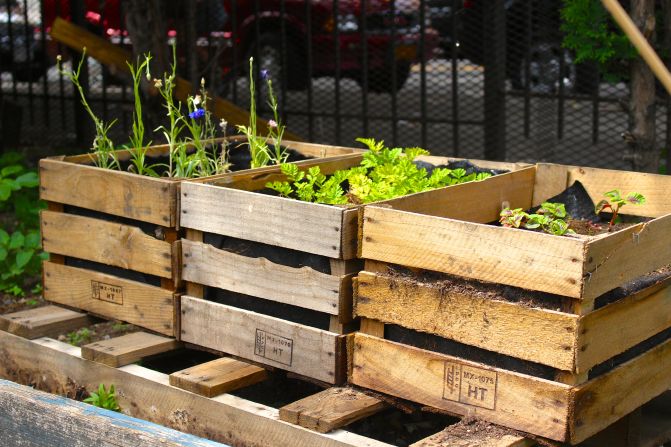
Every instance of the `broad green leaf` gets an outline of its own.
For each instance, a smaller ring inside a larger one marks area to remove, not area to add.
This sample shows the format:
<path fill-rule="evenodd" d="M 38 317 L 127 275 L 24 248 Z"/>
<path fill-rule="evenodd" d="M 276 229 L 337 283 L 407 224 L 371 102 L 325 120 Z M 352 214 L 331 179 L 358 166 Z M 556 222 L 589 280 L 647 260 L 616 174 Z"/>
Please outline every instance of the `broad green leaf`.
<path fill-rule="evenodd" d="M 34 187 L 38 186 L 39 182 L 38 176 L 36 172 L 28 172 L 16 178 L 16 182 L 22 187 L 27 188 Z"/>
<path fill-rule="evenodd" d="M 25 169 L 20 165 L 12 165 L 10 166 L 5 167 L 0 171 L 0 175 L 3 177 L 7 177 L 11 175 L 16 174 L 23 171 Z"/>
<path fill-rule="evenodd" d="M 12 188 L 7 184 L 0 182 L 0 202 L 2 202 L 6 201 L 10 197 L 12 190 Z"/>
<path fill-rule="evenodd" d="M 40 246 L 40 233 L 37 231 L 32 231 L 27 234 L 26 233 L 24 244 L 26 248 L 35 249 L 39 248 Z"/>
<path fill-rule="evenodd" d="M 21 248 L 24 244 L 25 237 L 24 236 L 21 232 L 15 231 L 11 236 L 8 249 L 16 249 Z"/>
<path fill-rule="evenodd" d="M 34 250 L 30 249 L 31 250 L 21 250 L 17 252 L 15 262 L 17 268 L 21 269 L 27 265 L 30 261 L 34 254 Z"/>
<path fill-rule="evenodd" d="M 1 229 L 0 230 L 0 246 L 3 246 L 8 244 L 10 240 L 10 236 L 9 235 L 5 230 Z"/>
<path fill-rule="evenodd" d="M 0 262 L 1 262 L 7 259 L 8 253 L 7 249 L 4 247 L 0 246 Z"/>

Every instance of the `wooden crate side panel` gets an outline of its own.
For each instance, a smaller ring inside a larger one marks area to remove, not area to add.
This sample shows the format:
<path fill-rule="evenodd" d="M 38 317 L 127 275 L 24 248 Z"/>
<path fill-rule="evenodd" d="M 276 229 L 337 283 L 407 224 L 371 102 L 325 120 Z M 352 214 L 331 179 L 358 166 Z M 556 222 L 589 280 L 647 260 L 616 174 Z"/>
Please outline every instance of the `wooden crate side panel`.
<path fill-rule="evenodd" d="M 465 277 L 579 298 L 581 294 L 584 243 L 578 239 L 551 235 L 516 229 L 490 226 L 370 206 L 364 209 L 363 235 L 361 247 L 363 258 L 454 274 Z"/>
<path fill-rule="evenodd" d="M 671 214 L 650 221 L 633 226 L 592 241 L 587 244 L 583 291 L 584 299 L 594 298 L 608 291 L 640 276 L 663 266 L 671 264 Z"/>
<path fill-rule="evenodd" d="M 183 227 L 277 246 L 335 258 L 340 258 L 342 230 L 342 208 L 305 202 L 257 193 L 202 184 L 185 182 L 181 188 L 181 223 Z"/>
<path fill-rule="evenodd" d="M 471 182 L 418 193 L 381 202 L 379 206 L 387 206 L 399 210 L 472 222 L 485 223 L 498 220 L 501 211 L 505 204 L 513 208 L 530 208 L 535 175 L 535 167 L 529 167 L 518 171 L 499 175 L 477 182 Z"/>
<path fill-rule="evenodd" d="M 575 389 L 573 399 L 575 400 L 574 415 L 570 428 L 570 441 L 575 444 L 584 440 L 666 391 L 671 385 L 671 340 L 668 340 L 620 366 L 615 369 L 580 386 Z"/>
<path fill-rule="evenodd" d="M 330 145 L 293 141 L 282 139 L 282 145 L 290 149 L 297 151 L 304 155 L 319 158 L 330 157 L 344 155 L 358 154 L 362 153 L 367 149 L 350 147 Z"/>
<path fill-rule="evenodd" d="M 581 182 L 595 203 L 604 198 L 603 194 L 614 189 L 619 189 L 622 194 L 627 194 L 631 192 L 638 192 L 646 196 L 646 203 L 642 205 L 628 205 L 623 210 L 624 214 L 653 217 L 659 217 L 671 213 L 671 202 L 668 197 L 671 190 L 671 177 L 657 174 L 579 167 L 572 167 L 569 171 L 569 185 L 577 180 Z"/>
<path fill-rule="evenodd" d="M 99 219 L 45 210 L 41 212 L 41 224 L 43 248 L 48 252 L 88 260 L 154 275 L 165 278 L 173 278 L 172 260 L 172 245 L 168 242 L 159 240 L 144 233 L 140 228 L 128 225 L 104 221 Z"/>
<path fill-rule="evenodd" d="M 470 415 L 499 424 L 563 442 L 567 434 L 570 386 L 489 367 L 457 358 L 419 349 L 363 334 L 358 333 L 353 336 L 353 366 L 351 380 L 353 384 L 389 394 L 460 415 Z"/>
<path fill-rule="evenodd" d="M 40 195 L 41 199 L 85 208 L 168 227 L 177 225 L 177 182 L 137 175 L 126 172 L 103 169 L 92 166 L 70 163 L 53 159 L 42 159 L 40 163 Z"/>
<path fill-rule="evenodd" d="M 335 383 L 338 356 L 336 350 L 337 334 L 237 308 L 182 295 L 181 304 L 181 340 L 289 371 L 329 383 Z"/>
<path fill-rule="evenodd" d="M 628 349 L 671 326 L 671 278 L 656 284 L 621 300 L 590 313 L 581 318 L 578 345 L 577 372 L 586 372 L 592 367 Z"/>
<path fill-rule="evenodd" d="M 176 336 L 175 297 L 172 292 L 161 288 L 119 278 L 114 276 L 45 261 L 43 265 L 44 275 L 44 296 L 46 300 L 80 309 L 110 318 L 128 322 L 168 336 Z"/>
<path fill-rule="evenodd" d="M 549 199 L 561 193 L 567 188 L 568 184 L 569 167 L 564 165 L 544 163 L 540 163 L 536 165 L 536 179 L 533 191 L 533 195 L 532 206 L 538 206 Z"/>
<path fill-rule="evenodd" d="M 516 171 L 533 165 L 527 163 L 494 161 L 490 160 L 470 159 L 466 159 L 476 166 L 481 168 L 488 169 Z M 447 164 L 453 161 L 461 161 L 465 159 L 461 158 L 458 158 L 430 155 L 424 155 L 416 158 L 416 160 L 426 162 L 438 166 Z"/>
<path fill-rule="evenodd" d="M 492 351 L 570 371 L 574 370 L 578 317 L 574 315 L 483 298 L 466 293 L 446 293 L 437 287 L 418 284 L 398 278 L 390 278 L 362 271 L 358 277 L 358 294 L 355 298 L 355 315 L 434 334 L 463 343 L 480 347 Z"/>
<path fill-rule="evenodd" d="M 264 258 L 252 258 L 216 248 L 206 243 L 182 240 L 182 279 L 187 281 L 301 307 L 335 315 L 339 314 L 339 302 L 341 283 L 340 277 L 319 272 L 307 266 L 295 268 L 274 263 Z"/>

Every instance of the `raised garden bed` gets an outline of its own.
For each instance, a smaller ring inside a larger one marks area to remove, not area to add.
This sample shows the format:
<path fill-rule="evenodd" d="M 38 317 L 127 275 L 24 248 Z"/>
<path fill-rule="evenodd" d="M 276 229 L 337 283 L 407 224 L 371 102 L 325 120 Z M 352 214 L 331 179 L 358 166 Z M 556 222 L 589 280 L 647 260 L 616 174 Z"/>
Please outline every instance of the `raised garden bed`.
<path fill-rule="evenodd" d="M 47 300 L 81 309 L 107 317 L 129 322 L 166 335 L 178 335 L 178 305 L 179 275 L 177 271 L 179 260 L 177 241 L 180 237 L 178 208 L 180 179 L 147 177 L 121 171 L 102 169 L 94 166 L 90 155 L 47 158 L 40 162 L 40 197 L 49 202 L 49 208 L 41 214 L 43 249 L 51 254 L 50 260 L 44 263 L 44 295 Z M 315 163 L 307 158 L 328 156 L 347 157 L 361 151 L 357 149 L 291 142 L 285 142 L 300 163 Z M 166 145 L 149 148 L 148 155 L 152 163 L 165 161 L 169 150 Z M 233 138 L 233 153 L 244 153 L 244 140 Z M 117 156 L 122 165 L 129 159 L 129 151 L 117 151 Z M 240 160 L 237 167 L 245 166 L 243 157 L 232 155 L 232 160 Z"/>

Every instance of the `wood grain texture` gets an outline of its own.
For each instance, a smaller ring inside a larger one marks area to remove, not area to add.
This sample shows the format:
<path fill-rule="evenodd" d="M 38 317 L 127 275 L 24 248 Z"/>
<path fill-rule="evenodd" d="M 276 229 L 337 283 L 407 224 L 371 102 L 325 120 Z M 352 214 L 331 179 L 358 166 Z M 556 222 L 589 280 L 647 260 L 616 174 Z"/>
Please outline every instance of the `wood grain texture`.
<path fill-rule="evenodd" d="M 671 213 L 648 222 L 635 225 L 589 242 L 586 247 L 584 273 L 585 277 L 582 294 L 584 299 L 594 298 L 608 291 L 644 274 L 671 263 Z"/>
<path fill-rule="evenodd" d="M 0 330 L 5 331 L 24 338 L 33 339 L 48 336 L 55 337 L 91 324 L 91 318 L 86 314 L 57 306 L 48 305 L 42 307 L 31 309 L 0 315 Z"/>
<path fill-rule="evenodd" d="M 532 164 L 520 162 L 509 162 L 475 159 L 467 159 L 473 164 L 481 168 L 487 169 L 491 169 L 513 171 L 519 170 L 528 167 L 532 166 Z M 454 161 L 463 161 L 463 158 L 446 157 L 442 156 L 428 155 L 423 155 L 416 158 L 416 160 L 426 162 L 438 166 L 447 164 Z"/>
<path fill-rule="evenodd" d="M 140 228 L 106 221 L 98 219 L 43 210 L 40 215 L 43 247 L 45 251 L 133 270 L 166 278 L 172 278 L 172 244 L 159 240 L 144 233 Z"/>
<path fill-rule="evenodd" d="M 582 273 L 584 242 L 578 239 L 533 232 L 517 229 L 492 226 L 371 206 L 364 208 L 363 236 L 361 257 L 369 259 L 443 272 L 461 276 L 579 298 L 582 291 Z"/>
<path fill-rule="evenodd" d="M 514 303 L 494 300 L 466 292 L 444 292 L 438 286 L 402 278 L 395 278 L 362 271 L 357 278 L 358 285 L 355 300 L 355 315 L 434 334 L 463 343 L 566 370 L 573 370 L 576 356 L 576 340 L 578 336 L 578 316 L 545 309 L 528 307 Z"/>
<path fill-rule="evenodd" d="M 121 336 L 91 343 L 82 347 L 81 354 L 83 358 L 92 361 L 114 367 L 124 366 L 138 361 L 145 357 L 162 353 L 177 349 L 181 345 L 176 340 L 144 332 L 135 332 Z"/>
<path fill-rule="evenodd" d="M 181 226 L 188 228 L 238 238 L 335 258 L 341 258 L 342 217 L 343 209 L 333 206 L 304 202 L 296 200 L 204 184 L 185 182 L 181 188 Z"/>
<path fill-rule="evenodd" d="M 224 357 L 170 374 L 169 380 L 171 385 L 207 397 L 212 397 L 264 381 L 267 377 L 266 370 L 257 366 L 230 358 Z"/>
<path fill-rule="evenodd" d="M 115 276 L 45 261 L 43 265 L 44 281 L 44 296 L 46 300 L 91 312 L 108 318 L 121 320 L 169 336 L 176 336 L 177 317 L 175 296 L 171 291 L 137 282 L 123 279 Z"/>
<path fill-rule="evenodd" d="M 545 163 L 540 163 L 536 165 L 536 178 L 533 190 L 532 206 L 538 206 L 549 199 L 563 192 L 569 185 L 569 166 Z"/>
<path fill-rule="evenodd" d="M 320 433 L 327 433 L 376 413 L 384 408 L 385 404 L 381 400 L 350 388 L 333 387 L 284 406 L 279 409 L 279 415 L 281 420 L 302 426 Z"/>
<path fill-rule="evenodd" d="M 307 266 L 296 268 L 274 263 L 265 258 L 254 258 L 219 249 L 205 243 L 182 240 L 183 258 L 182 277 L 185 281 L 223 289 L 318 311 L 338 316 L 340 309 L 341 287 L 347 286 L 340 277 L 319 272 Z"/>
<path fill-rule="evenodd" d="M 635 358 L 596 378 L 574 389 L 574 421 L 570 428 L 570 442 L 575 443 L 581 442 L 656 397 L 668 390 L 671 385 L 671 376 L 669 372 L 671 365 L 671 340 L 667 340 Z"/>
<path fill-rule="evenodd" d="M 388 444 L 341 430 L 326 436 L 279 420 L 278 410 L 228 394 L 209 399 L 168 385 L 168 376 L 137 365 L 130 365 L 117 369 L 85 360 L 80 357 L 80 349 L 51 339 L 29 341 L 5 332 L 0 332 L 0 353 L 4 360 L 0 364 L 0 377 L 19 382 L 31 384 L 39 389 L 45 389 L 58 394 L 66 394 L 72 391 L 72 382 L 90 391 L 95 391 L 100 383 L 115 384 L 118 396 L 118 403 L 126 414 L 230 445 L 241 445 L 311 447 L 392 447 Z"/>
<path fill-rule="evenodd" d="M 450 433 L 450 426 L 445 430 L 423 439 L 410 445 L 410 447 L 531 447 L 537 445 L 535 441 L 522 436 L 509 434 L 501 435 L 497 432 L 493 433 L 489 433 L 477 430 L 466 434 L 462 429 L 457 435 Z"/>
<path fill-rule="evenodd" d="M 563 441 L 567 436 L 571 390 L 569 386 L 537 378 L 490 367 L 477 363 L 400 344 L 363 334 L 354 334 L 351 383 L 460 415 L 471 415 L 498 424 L 556 440 Z"/>
<path fill-rule="evenodd" d="M 337 383 L 340 358 L 337 334 L 265 315 L 188 296 L 181 296 L 181 340 L 253 361 L 282 369 L 329 383 Z"/>
<path fill-rule="evenodd" d="M 351 383 L 460 415 L 470 415 L 504 426 L 560 441 L 566 438 L 569 418 L 570 390 L 569 386 L 468 361 L 458 358 L 411 347 L 363 334 L 354 334 Z"/>
<path fill-rule="evenodd" d="M 177 225 L 177 183 L 171 180 L 141 176 L 127 172 L 104 169 L 80 164 L 76 164 L 51 158 L 40 160 L 40 198 L 46 200 L 80 207 L 169 227 Z"/>
<path fill-rule="evenodd" d="M 101 409 L 63 397 L 49 394 L 7 381 L 0 380 L 0 413 L 4 415 L 0 420 L 0 433 L 3 433 L 3 444 L 7 446 L 55 446 L 86 447 L 94 445 L 109 445 L 108 440 L 113 439 L 116 447 L 153 447 L 157 445 L 164 447 L 226 447 L 218 443 L 186 434 L 155 424 L 114 412 Z"/>

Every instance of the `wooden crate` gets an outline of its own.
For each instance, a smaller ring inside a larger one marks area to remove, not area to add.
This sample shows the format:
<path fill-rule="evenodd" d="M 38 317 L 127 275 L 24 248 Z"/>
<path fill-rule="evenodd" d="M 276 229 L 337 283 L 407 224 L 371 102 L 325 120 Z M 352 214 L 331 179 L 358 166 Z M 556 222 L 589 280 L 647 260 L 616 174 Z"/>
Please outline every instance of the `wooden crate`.
<path fill-rule="evenodd" d="M 329 383 L 338 383 L 345 379 L 343 334 L 351 330 L 352 314 L 352 295 L 351 279 L 363 266 L 356 258 L 360 206 L 339 207 L 305 202 L 257 193 L 270 181 L 284 178 L 280 170 L 257 173 L 235 173 L 215 179 L 182 183 L 181 189 L 181 224 L 188 229 L 186 239 L 182 241 L 182 278 L 187 284 L 187 295 L 182 298 L 181 323 L 181 340 L 231 354 Z M 201 299 L 207 290 L 212 288 L 245 295 L 251 301 L 260 299 L 266 302 L 293 306 L 294 314 L 315 313 L 328 317 L 325 325 L 299 324 L 258 305 L 254 311 Z M 317 258 L 326 268 L 318 270 L 301 261 L 299 266 L 268 260 L 263 254 L 251 256 L 214 247 L 202 239 L 213 234 L 261 245 L 276 252 Z M 358 165 L 360 156 L 328 161 L 314 161 L 325 174 Z M 514 164 L 474 161 L 480 166 L 514 171 L 521 166 Z M 426 156 L 425 161 L 438 165 L 446 163 L 449 159 Z M 300 169 L 306 169 L 310 164 L 305 162 Z"/>
<path fill-rule="evenodd" d="M 180 179 L 154 178 L 94 167 L 90 154 L 76 156 L 48 158 L 40 161 L 40 197 L 49 202 L 49 209 L 42 212 L 41 225 L 44 250 L 51 254 L 51 259 L 44 264 L 44 293 L 47 300 L 129 322 L 166 335 L 178 336 L 178 325 L 179 257 L 177 240 L 181 237 L 178 208 Z M 306 156 L 346 158 L 362 151 L 356 149 L 285 141 L 286 146 Z M 150 158 L 168 154 L 168 146 L 154 146 L 147 151 Z M 129 159 L 130 151 L 116 151 L 120 161 Z M 259 173 L 271 168 L 259 168 Z M 232 137 L 233 142 L 242 140 Z"/>

